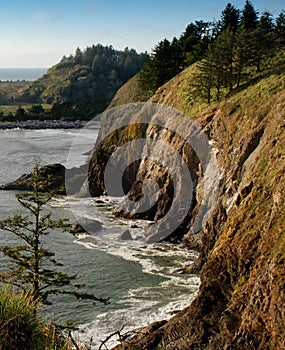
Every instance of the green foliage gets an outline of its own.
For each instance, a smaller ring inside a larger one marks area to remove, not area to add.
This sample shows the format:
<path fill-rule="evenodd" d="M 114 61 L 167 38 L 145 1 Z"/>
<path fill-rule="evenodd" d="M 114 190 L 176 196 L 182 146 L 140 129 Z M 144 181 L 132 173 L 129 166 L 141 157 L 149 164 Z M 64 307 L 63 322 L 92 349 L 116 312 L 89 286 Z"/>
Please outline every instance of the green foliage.
<path fill-rule="evenodd" d="M 244 7 L 242 11 L 241 20 L 241 25 L 246 29 L 251 29 L 256 28 L 257 23 L 258 19 L 258 13 L 254 8 L 254 7 L 249 0 L 246 0 Z"/>
<path fill-rule="evenodd" d="M 238 89 L 242 83 L 246 84 L 253 75 L 269 68 L 280 48 L 280 38 L 272 16 L 268 11 L 263 12 L 259 20 L 255 10 L 250 2 L 247 0 L 242 14 L 240 25 L 236 26 L 229 24 L 231 15 L 234 10 L 229 3 L 222 17 L 222 28 L 224 28 L 208 48 L 205 58 L 200 64 L 200 68 L 196 77 L 196 95 L 203 98 L 209 103 L 214 100 L 218 100 L 231 93 L 234 89 Z"/>
<path fill-rule="evenodd" d="M 171 44 L 166 38 L 156 46 L 152 54 L 146 61 L 139 75 L 140 88 L 152 95 L 160 86 L 168 81 L 188 66 L 198 61 L 202 61 L 200 65 L 202 77 L 197 76 L 196 87 L 200 86 L 197 91 L 199 96 L 203 96 L 209 103 L 213 99 L 220 99 L 222 90 L 228 93 L 239 87 L 242 80 L 246 80 L 248 67 L 255 67 L 258 72 L 262 71 L 264 60 L 271 56 L 276 47 L 284 45 L 285 39 L 285 16 L 283 10 L 275 22 L 270 12 L 266 11 L 259 18 L 258 13 L 250 1 L 246 0 L 244 7 L 241 11 L 229 2 L 221 14 L 219 22 L 205 22 L 201 20 L 189 24 L 178 40 L 174 38 Z"/>
<path fill-rule="evenodd" d="M 23 291 L 17 294 L 10 285 L 4 286 L 6 287 L 0 286 L 0 350 L 71 350 L 70 339 L 63 333 L 62 328 L 54 323 L 45 324 L 42 319 L 37 313 L 40 304 L 39 300 L 34 300 L 34 299 L 30 292 L 26 293 Z"/>
<path fill-rule="evenodd" d="M 184 59 L 181 47 L 175 38 L 171 44 L 167 39 L 163 39 L 155 48 L 152 55 L 146 60 L 141 72 L 140 73 L 140 83 L 144 90 L 148 90 L 152 93 L 160 86 L 180 72 L 182 67 L 184 67 Z"/>
<path fill-rule="evenodd" d="M 285 11 L 283 10 L 276 19 L 276 24 L 275 29 L 277 36 L 277 40 L 280 46 L 285 45 Z"/>
<path fill-rule="evenodd" d="M 83 51 L 79 48 L 77 48 L 74 56 L 65 57 L 56 65 L 49 69 L 45 75 L 36 81 L 29 84 L 19 91 L 15 98 L 16 102 L 25 103 L 27 102 L 40 104 L 45 103 L 52 104 L 56 107 L 51 112 L 49 118 L 60 119 L 89 119 L 101 112 L 107 107 L 116 91 L 127 81 L 141 69 L 146 55 L 144 54 L 138 54 L 135 50 L 126 48 L 122 51 L 115 50 L 112 46 L 103 46 L 99 44 L 87 48 Z"/>
<path fill-rule="evenodd" d="M 18 237 L 18 245 L 10 245 L 2 246 L 0 249 L 9 259 L 12 264 L 8 272 L 0 272 L 0 278 L 2 282 L 11 283 L 28 292 L 34 301 L 39 299 L 45 303 L 49 303 L 48 297 L 51 293 L 56 295 L 67 294 L 72 295 L 78 299 L 86 299 L 106 303 L 107 299 L 97 298 L 92 294 L 84 293 L 78 289 L 83 286 L 71 284 L 78 277 L 75 275 L 69 275 L 63 272 L 58 269 L 63 266 L 55 260 L 54 253 L 44 247 L 42 237 L 48 235 L 50 229 L 60 229 L 65 231 L 70 229 L 70 225 L 65 219 L 53 220 L 50 213 L 45 214 L 42 212 L 45 206 L 51 199 L 56 191 L 45 192 L 52 180 L 50 177 L 44 177 L 37 164 L 33 171 L 30 182 L 32 190 L 28 192 L 17 194 L 17 198 L 19 202 L 28 212 L 26 216 L 18 214 L 0 221 L 0 228 Z"/>
<path fill-rule="evenodd" d="M 226 8 L 222 11 L 221 15 L 220 26 L 220 30 L 222 31 L 227 29 L 236 30 L 239 24 L 240 12 L 237 8 L 235 8 L 232 4 L 228 3 L 226 6 Z"/>
<path fill-rule="evenodd" d="M 211 39 L 209 34 L 212 29 L 210 22 L 198 21 L 194 23 L 189 24 L 179 39 L 173 38 L 171 43 L 166 39 L 165 39 L 156 45 L 151 55 L 146 59 L 142 69 L 139 74 L 139 85 L 142 91 L 148 92 L 150 97 L 156 90 L 156 89 L 165 83 L 180 72 L 187 66 L 203 58 Z"/>

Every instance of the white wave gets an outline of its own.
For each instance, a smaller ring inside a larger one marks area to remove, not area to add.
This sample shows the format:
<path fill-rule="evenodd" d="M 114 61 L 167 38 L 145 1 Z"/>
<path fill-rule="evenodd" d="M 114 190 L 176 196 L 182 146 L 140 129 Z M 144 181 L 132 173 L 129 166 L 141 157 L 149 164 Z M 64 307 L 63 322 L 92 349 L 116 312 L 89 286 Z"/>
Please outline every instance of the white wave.
<path fill-rule="evenodd" d="M 179 311 L 190 305 L 196 294 L 198 287 L 196 285 L 196 290 L 189 296 L 184 295 L 162 306 L 160 306 L 159 302 L 149 299 L 145 299 L 144 301 L 129 297 L 129 307 L 101 314 L 92 322 L 80 326 L 80 330 L 84 333 L 78 335 L 82 343 L 83 342 L 87 342 L 92 336 L 93 342 L 93 346 L 99 346 L 101 342 L 107 338 L 107 336 L 119 329 L 125 324 L 121 334 L 144 327 L 154 322 L 162 320 L 168 320 Z M 106 345 L 111 348 L 119 343 L 117 337 L 112 337 Z M 136 291 L 144 294 L 145 289 L 139 289 Z"/>
<path fill-rule="evenodd" d="M 140 264 L 144 273 L 161 277 L 161 282 L 153 286 L 131 289 L 112 306 L 112 311 L 99 314 L 93 322 L 85 324 L 80 327 L 83 332 L 76 335 L 85 343 L 92 337 L 94 342 L 93 346 L 97 346 L 110 334 L 127 322 L 123 332 L 142 327 L 159 320 L 168 319 L 178 311 L 189 305 L 195 296 L 199 287 L 199 277 L 194 275 L 183 275 L 176 272 L 181 268 L 197 259 L 197 252 L 189 251 L 179 245 L 167 244 L 146 244 L 142 241 L 120 241 L 119 237 L 124 230 L 128 229 L 134 237 L 142 235 L 145 226 L 149 225 L 149 222 L 128 220 L 114 217 L 110 213 L 117 198 L 100 197 L 103 212 L 96 207 L 90 214 L 86 208 L 91 205 L 94 207 L 94 200 L 71 198 L 80 210 L 80 215 L 93 220 L 96 212 L 96 218 L 103 222 L 103 229 L 95 235 L 81 234 L 76 236 L 74 243 L 82 245 L 87 249 L 92 249 L 102 251 L 110 255 L 120 257 L 128 261 L 132 261 Z M 118 343 L 114 337 L 107 343 L 108 347 L 114 346 Z M 138 227 L 132 228 L 134 222 Z"/>

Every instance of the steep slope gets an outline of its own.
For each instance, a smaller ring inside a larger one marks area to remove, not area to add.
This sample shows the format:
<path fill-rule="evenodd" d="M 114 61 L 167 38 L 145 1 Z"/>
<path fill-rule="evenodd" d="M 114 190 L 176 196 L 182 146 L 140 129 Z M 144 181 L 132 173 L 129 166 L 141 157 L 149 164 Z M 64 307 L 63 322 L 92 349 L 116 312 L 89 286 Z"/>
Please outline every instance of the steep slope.
<path fill-rule="evenodd" d="M 208 129 L 220 153 L 219 160 L 225 170 L 224 183 L 214 214 L 204 228 L 202 240 L 203 246 L 200 261 L 206 262 L 201 273 L 201 286 L 198 297 L 190 307 L 175 317 L 164 327 L 140 343 L 142 347 L 152 350 L 158 343 L 162 349 L 283 349 L 285 344 L 284 326 L 285 322 L 284 308 L 285 298 L 284 290 L 285 278 L 284 268 L 285 264 L 285 243 L 284 228 L 285 208 L 284 204 L 285 186 L 285 108 L 284 75 L 276 75 L 261 81 L 247 90 L 219 105 L 198 120 Z M 210 117 L 210 123 L 204 123 Z"/>
<path fill-rule="evenodd" d="M 208 136 L 216 151 L 220 172 L 222 176 L 219 193 L 213 212 L 199 233 L 201 249 L 200 257 L 192 267 L 192 271 L 201 269 L 201 286 L 198 296 L 189 307 L 176 315 L 165 325 L 154 332 L 143 337 L 138 336 L 117 349 L 185 349 L 282 349 L 285 345 L 285 316 L 284 312 L 285 298 L 285 238 L 284 233 L 285 217 L 285 76 L 283 63 L 279 67 L 269 70 L 258 76 L 234 95 L 217 104 L 208 107 L 199 112 L 200 106 L 189 94 L 192 85 L 193 67 L 186 70 L 159 89 L 151 101 L 171 105 L 192 116 Z M 133 127 L 126 128 L 120 133 L 115 133 L 102 142 L 94 153 L 90 168 L 91 191 L 96 188 L 100 194 L 104 191 L 103 177 L 105 160 L 97 156 L 104 154 L 106 158 L 117 149 L 132 138 L 143 137 L 153 132 L 153 126 L 145 126 L 136 131 Z M 166 181 L 161 194 L 171 193 L 171 183 L 161 169 L 148 162 L 141 162 L 128 170 L 126 189 L 133 188 L 143 180 L 161 174 Z M 175 135 L 160 133 L 158 137 L 164 142 L 183 150 L 183 142 Z M 187 151 L 188 163 L 192 168 L 192 175 L 198 174 L 199 167 L 194 155 Z M 168 209 L 158 205 L 152 209 L 151 218 L 165 214 Z M 200 197 L 198 192 L 195 205 L 191 207 L 190 214 L 194 217 L 199 205 Z M 198 237 L 190 232 L 183 238 L 187 242 L 191 242 Z M 179 232 L 186 233 L 189 222 L 184 223 Z M 203 175 L 198 175 L 196 183 L 203 182 Z M 131 189 L 130 195 L 135 197 Z"/>
<path fill-rule="evenodd" d="M 146 101 L 149 97 L 140 89 L 138 81 L 138 74 L 135 75 L 117 91 L 112 100 L 108 108 L 112 108 L 120 106 L 126 104 L 133 103 L 141 101 Z"/>

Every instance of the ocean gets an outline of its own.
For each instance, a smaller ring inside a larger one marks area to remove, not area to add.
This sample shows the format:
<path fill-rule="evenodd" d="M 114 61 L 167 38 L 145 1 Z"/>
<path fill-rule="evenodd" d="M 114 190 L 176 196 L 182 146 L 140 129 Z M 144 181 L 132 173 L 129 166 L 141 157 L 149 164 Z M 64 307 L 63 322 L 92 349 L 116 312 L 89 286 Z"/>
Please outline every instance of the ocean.
<path fill-rule="evenodd" d="M 51 232 L 45 244 L 56 253 L 56 259 L 64 264 L 64 271 L 71 274 L 81 275 L 79 282 L 86 283 L 86 291 L 94 293 L 98 297 L 109 298 L 110 303 L 106 305 L 100 304 L 94 305 L 87 301 L 79 302 L 69 297 L 53 297 L 53 306 L 48 306 L 42 311 L 46 318 L 56 320 L 63 323 L 69 320 L 74 320 L 80 331 L 76 336 L 85 342 L 92 337 L 94 348 L 108 335 L 126 324 L 125 330 L 143 326 L 155 321 L 170 318 L 174 313 L 190 304 L 197 292 L 199 284 L 199 276 L 178 274 L 177 270 L 195 259 L 197 254 L 193 251 L 185 251 L 182 247 L 165 244 L 146 245 L 142 243 L 131 244 L 118 238 L 127 228 L 134 235 L 142 234 L 145 221 L 136 221 L 137 227 L 133 227 L 133 221 L 114 217 L 112 211 L 118 198 L 101 197 L 99 203 L 85 199 L 60 196 L 51 201 L 48 208 L 55 218 L 67 218 L 72 222 L 76 222 L 72 209 L 76 207 L 82 217 L 95 218 L 103 223 L 103 228 L 95 234 L 85 234 L 75 235 L 58 231 Z M 75 129 L 69 130 L 47 130 L 0 130 L 0 159 L 1 165 L 0 184 L 7 183 L 32 170 L 36 161 L 43 165 L 58 162 L 70 166 L 79 166 L 86 161 L 90 143 L 96 139 L 98 130 L 87 130 L 85 137 L 70 158 L 69 153 L 71 145 L 80 131 Z M 0 219 L 24 211 L 15 198 L 15 191 L 0 191 Z M 10 244 L 16 239 L 10 234 L 0 231 L 0 244 Z M 0 266 L 5 268 L 7 264 L 5 257 L 0 254 Z M 108 346 L 116 344 L 115 339 L 111 339 Z"/>
<path fill-rule="evenodd" d="M 23 81 L 23 80 L 27 81 L 31 81 L 35 80 L 39 78 L 45 74 L 47 70 L 46 68 L 0 68 L 0 81 Z"/>

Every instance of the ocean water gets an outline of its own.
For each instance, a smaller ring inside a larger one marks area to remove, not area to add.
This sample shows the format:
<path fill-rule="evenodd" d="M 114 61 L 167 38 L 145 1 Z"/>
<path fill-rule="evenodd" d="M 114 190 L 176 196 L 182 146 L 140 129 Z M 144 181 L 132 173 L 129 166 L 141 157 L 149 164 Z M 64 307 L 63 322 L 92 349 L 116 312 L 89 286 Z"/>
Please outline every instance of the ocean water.
<path fill-rule="evenodd" d="M 35 80 L 39 78 L 46 73 L 47 69 L 45 68 L 0 68 L 0 81 L 23 81 L 21 80 L 31 81 Z"/>
<path fill-rule="evenodd" d="M 97 203 L 90 199 L 69 198 L 62 196 L 50 202 L 48 210 L 53 212 L 53 216 L 59 218 L 64 217 L 76 221 L 71 208 L 76 208 L 82 217 L 95 218 L 103 223 L 103 228 L 95 234 L 86 234 L 74 235 L 54 230 L 46 241 L 47 246 L 56 253 L 57 260 L 64 263 L 64 272 L 81 275 L 79 282 L 86 283 L 86 291 L 94 293 L 98 297 L 109 298 L 110 303 L 106 305 L 101 304 L 93 305 L 89 302 L 79 302 L 69 297 L 54 297 L 52 306 L 47 307 L 43 310 L 49 319 L 55 318 L 59 322 L 74 320 L 81 330 L 76 336 L 84 342 L 92 337 L 95 348 L 109 334 L 126 324 L 124 331 L 149 324 L 154 321 L 170 318 L 175 312 L 190 304 L 197 292 L 200 279 L 194 275 L 180 275 L 177 270 L 196 259 L 196 252 L 186 251 L 179 246 L 163 245 L 146 245 L 140 241 L 131 245 L 119 239 L 120 235 L 127 229 L 135 236 L 142 235 L 144 226 L 149 224 L 143 221 L 136 221 L 137 227 L 133 228 L 133 221 L 113 217 L 112 210 L 118 199 L 105 197 L 100 198 L 101 202 Z M 90 142 L 96 138 L 97 131 L 90 130 L 78 145 L 76 153 L 69 157 L 70 147 L 80 130 L 0 130 L 0 157 L 1 167 L 0 180 L 1 184 L 14 180 L 21 175 L 31 171 L 36 161 L 45 164 L 59 162 L 71 165 L 78 166 L 84 163 Z M 15 192 L 0 191 L 0 219 L 24 211 L 15 198 Z M 12 243 L 15 238 L 1 230 L 0 237 L 0 244 Z M 0 254 L 0 266 L 5 268 L 7 262 L 4 256 Z M 108 344 L 109 347 L 117 343 L 114 337 Z"/>

